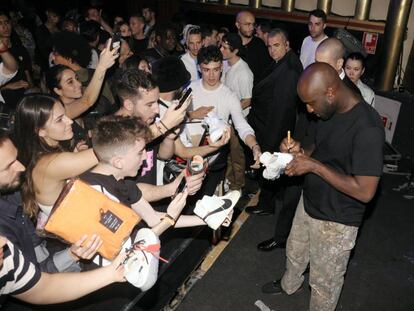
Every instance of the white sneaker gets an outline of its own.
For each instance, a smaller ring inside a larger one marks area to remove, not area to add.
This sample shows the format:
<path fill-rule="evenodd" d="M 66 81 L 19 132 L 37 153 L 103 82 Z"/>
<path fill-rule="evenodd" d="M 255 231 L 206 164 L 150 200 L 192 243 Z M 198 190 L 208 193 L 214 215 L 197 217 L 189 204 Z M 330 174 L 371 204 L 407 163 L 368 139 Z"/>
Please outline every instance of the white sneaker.
<path fill-rule="evenodd" d="M 144 291 L 150 289 L 155 283 L 157 279 L 158 271 L 160 247 L 160 242 L 158 236 L 151 230 L 147 228 L 141 228 L 138 232 L 133 245 L 127 251 L 127 256 L 124 262 L 123 262 L 125 269 L 124 275 L 128 282 Z"/>
<path fill-rule="evenodd" d="M 220 197 L 216 196 L 209 196 L 205 195 L 202 199 L 197 201 L 194 211 L 194 213 L 206 222 L 209 227 L 215 230 L 219 228 L 223 223 L 232 211 L 241 196 L 241 192 L 237 190 L 229 191 L 226 195 Z"/>
<path fill-rule="evenodd" d="M 205 116 L 202 122 L 202 123 L 207 124 L 209 128 L 209 133 L 210 139 L 213 143 L 217 141 L 222 137 L 224 132 L 229 126 L 229 125 L 214 112 L 209 112 L 206 117 Z"/>
<path fill-rule="evenodd" d="M 281 174 L 283 174 L 287 164 L 293 160 L 293 156 L 288 153 L 278 153 L 276 152 L 272 154 L 268 152 L 264 152 L 260 157 L 260 161 L 265 167 L 263 172 L 263 176 L 265 179 L 274 180 L 280 177 Z"/>

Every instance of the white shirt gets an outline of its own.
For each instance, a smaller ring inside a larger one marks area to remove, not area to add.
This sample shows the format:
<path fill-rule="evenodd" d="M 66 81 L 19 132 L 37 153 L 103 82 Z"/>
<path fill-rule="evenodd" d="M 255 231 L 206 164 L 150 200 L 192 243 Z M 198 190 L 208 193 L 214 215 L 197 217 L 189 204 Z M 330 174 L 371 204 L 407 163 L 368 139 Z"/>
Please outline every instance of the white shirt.
<path fill-rule="evenodd" d="M 189 53 L 190 52 L 188 52 L 181 56 L 181 60 L 184 64 L 188 72 L 190 73 L 191 77 L 191 81 L 194 81 L 198 79 L 199 77 L 198 71 L 197 68 L 197 60 L 191 57 Z"/>
<path fill-rule="evenodd" d="M 345 78 L 346 74 L 344 70 L 342 69 L 341 68 L 341 73 L 339 75 L 340 79 L 343 80 Z"/>
<path fill-rule="evenodd" d="M 239 100 L 235 94 L 226 86 L 222 83 L 216 90 L 206 90 L 202 84 L 202 79 L 192 82 L 190 86 L 193 90 L 192 94 L 193 108 L 195 110 L 200 107 L 205 106 L 212 106 L 214 107 L 213 111 L 222 119 L 227 122 L 228 122 L 231 116 L 234 125 L 240 137 L 244 142 L 247 135 L 255 135 L 254 131 L 244 118 Z M 190 135 L 203 135 L 204 130 L 200 123 L 196 123 L 187 125 Z"/>
<path fill-rule="evenodd" d="M 95 49 L 91 49 L 91 57 L 90 64 L 89 62 L 88 68 L 95 69 L 97 65 L 99 60 L 99 56 L 96 50 Z"/>
<path fill-rule="evenodd" d="M 253 78 L 253 74 L 248 65 L 244 60 L 240 58 L 236 63 L 229 67 L 229 68 L 225 73 L 224 83 L 229 89 L 235 93 L 239 100 L 252 98 Z M 248 107 L 242 111 L 245 118 L 250 111 L 250 107 Z"/>
<path fill-rule="evenodd" d="M 365 84 L 359 79 L 356 84 L 356 85 L 359 89 L 361 92 L 362 96 L 364 99 L 370 106 L 375 107 L 375 94 L 373 90 L 367 85 Z"/>
<path fill-rule="evenodd" d="M 320 43 L 327 38 L 326 34 L 322 39 L 316 42 L 313 40 L 311 36 L 308 36 L 304 39 L 301 47 L 300 58 L 301 61 L 304 69 L 311 64 L 315 62 L 315 56 L 316 50 Z"/>
<path fill-rule="evenodd" d="M 0 63 L 0 87 L 7 83 L 9 81 L 17 74 L 17 69 L 16 72 L 9 74 L 4 73 L 4 67 L 3 63 Z M 3 97 L 2 96 L 0 92 L 0 102 L 5 102 Z"/>

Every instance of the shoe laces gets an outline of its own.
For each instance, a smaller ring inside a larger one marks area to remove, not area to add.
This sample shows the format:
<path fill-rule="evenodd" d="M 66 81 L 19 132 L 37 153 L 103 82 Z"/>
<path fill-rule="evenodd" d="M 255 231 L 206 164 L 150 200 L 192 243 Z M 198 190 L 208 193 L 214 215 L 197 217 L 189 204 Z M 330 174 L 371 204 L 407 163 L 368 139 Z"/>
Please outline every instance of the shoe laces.
<path fill-rule="evenodd" d="M 160 249 L 160 243 L 154 244 L 145 245 L 145 241 L 146 240 L 142 239 L 134 243 L 130 248 L 126 249 L 126 257 L 124 261 L 124 265 L 134 254 L 134 251 L 141 251 L 145 259 L 147 264 L 148 264 L 148 258 L 146 253 L 150 253 L 155 257 L 160 260 L 168 264 L 168 260 L 158 255 L 157 253 Z"/>

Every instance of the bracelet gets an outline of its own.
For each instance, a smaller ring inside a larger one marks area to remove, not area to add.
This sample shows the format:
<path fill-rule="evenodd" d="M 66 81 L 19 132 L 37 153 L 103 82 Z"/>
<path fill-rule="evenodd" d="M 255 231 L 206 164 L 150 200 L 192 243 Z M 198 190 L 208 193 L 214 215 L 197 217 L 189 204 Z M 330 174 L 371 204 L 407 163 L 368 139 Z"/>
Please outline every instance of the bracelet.
<path fill-rule="evenodd" d="M 167 220 L 171 225 L 172 226 L 174 226 L 176 222 L 176 221 L 173 217 L 168 214 L 165 214 L 163 220 Z"/>
<path fill-rule="evenodd" d="M 163 120 L 159 120 L 159 122 L 165 129 L 167 133 L 170 129 L 161 121 Z"/>

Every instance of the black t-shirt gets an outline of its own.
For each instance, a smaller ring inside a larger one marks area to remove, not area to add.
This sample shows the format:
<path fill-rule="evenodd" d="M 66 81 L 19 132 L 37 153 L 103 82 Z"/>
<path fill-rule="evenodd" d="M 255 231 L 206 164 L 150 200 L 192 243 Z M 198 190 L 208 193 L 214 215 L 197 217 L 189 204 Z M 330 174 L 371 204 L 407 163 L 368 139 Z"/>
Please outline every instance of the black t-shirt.
<path fill-rule="evenodd" d="M 142 52 L 147 49 L 148 43 L 148 38 L 140 39 L 136 39 L 132 37 L 131 36 L 128 40 L 130 47 L 134 54 L 138 55 Z"/>
<path fill-rule="evenodd" d="M 383 165 L 383 148 L 385 136 L 384 128 L 379 115 L 373 108 L 362 101 L 346 113 L 336 114 L 330 119 L 325 121 L 319 120 L 316 125 L 314 141 L 315 147 L 312 157 L 341 174 L 357 176 L 381 176 Z M 357 226 L 361 224 L 365 208 L 365 204 L 339 191 L 314 173 L 305 175 L 304 196 L 305 211 L 313 218 L 341 223 L 346 225 Z"/>
<path fill-rule="evenodd" d="M 113 175 L 105 175 L 97 173 L 91 172 L 85 172 L 79 176 L 80 179 L 93 186 L 97 185 L 101 187 L 101 192 L 105 194 L 110 194 L 120 201 L 119 202 L 127 206 L 131 207 L 131 205 L 139 201 L 142 197 L 142 193 L 134 182 L 130 180 L 116 180 Z"/>
<path fill-rule="evenodd" d="M 246 61 L 250 68 L 254 76 L 254 84 L 258 83 L 264 76 L 266 70 L 272 62 L 272 58 L 271 58 L 265 45 L 262 40 L 254 36 L 251 41 L 245 46 L 245 55 L 242 55 L 242 58 Z"/>

